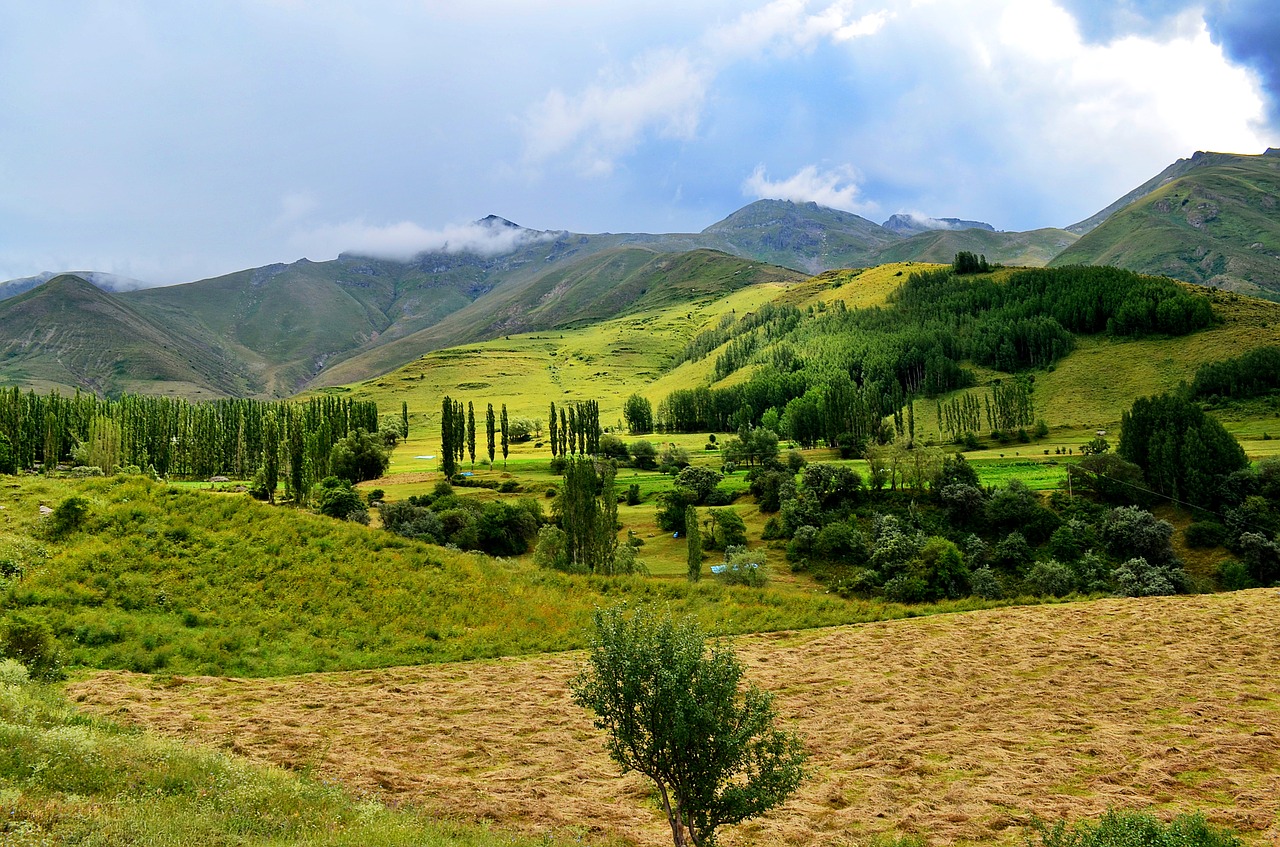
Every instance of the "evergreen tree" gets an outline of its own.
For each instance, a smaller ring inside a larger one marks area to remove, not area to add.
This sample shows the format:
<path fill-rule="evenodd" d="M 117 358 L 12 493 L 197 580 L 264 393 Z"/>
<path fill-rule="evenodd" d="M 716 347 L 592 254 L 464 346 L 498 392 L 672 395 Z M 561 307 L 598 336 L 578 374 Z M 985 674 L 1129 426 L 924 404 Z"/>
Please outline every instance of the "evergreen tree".
<path fill-rule="evenodd" d="M 441 470 L 446 479 L 452 477 L 457 473 L 456 459 L 457 451 L 455 443 L 456 426 L 454 420 L 455 404 L 447 394 L 442 401 L 441 434 Z"/>
<path fill-rule="evenodd" d="M 558 437 L 558 424 L 556 408 L 555 402 L 551 400 L 549 414 L 549 439 L 553 458 L 560 454 L 560 445 Z"/>
<path fill-rule="evenodd" d="M 500 421 L 501 427 L 501 447 L 504 460 L 504 471 L 506 467 L 509 450 L 509 422 L 506 404 L 504 402 L 501 409 L 501 417 Z"/>
<path fill-rule="evenodd" d="M 492 403 L 487 404 L 486 419 L 487 451 L 490 466 L 492 466 L 495 458 L 496 442 L 496 433 L 497 427 L 495 413 Z"/>
<path fill-rule="evenodd" d="M 687 544 L 687 577 L 690 582 L 699 582 L 702 574 L 703 548 L 700 530 L 697 519 L 696 508 L 692 503 L 686 507 L 685 516 L 685 529 Z"/>
<path fill-rule="evenodd" d="M 467 449 L 469 456 L 471 469 L 474 470 L 476 450 L 476 425 L 473 402 L 468 401 L 467 406 L 467 425 L 466 435 Z"/>

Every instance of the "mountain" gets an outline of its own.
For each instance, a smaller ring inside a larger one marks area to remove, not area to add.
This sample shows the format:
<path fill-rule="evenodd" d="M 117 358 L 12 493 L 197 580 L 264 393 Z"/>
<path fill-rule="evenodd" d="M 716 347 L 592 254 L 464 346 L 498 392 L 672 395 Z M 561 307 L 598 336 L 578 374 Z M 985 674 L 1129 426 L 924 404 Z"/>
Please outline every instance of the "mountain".
<path fill-rule="evenodd" d="M 900 213 L 893 215 L 881 225 L 886 229 L 905 237 L 925 232 L 937 230 L 953 230 L 976 229 L 995 231 L 993 226 L 985 222 L 969 221 L 956 218 L 934 218 L 905 213 Z"/>
<path fill-rule="evenodd" d="M 89 271 L 77 271 L 71 273 L 103 290 L 116 293 L 135 290 L 148 287 L 148 284 L 142 281 L 109 273 Z M 0 282 L 0 301 L 13 297 L 37 287 L 62 274 L 44 272 L 37 275 Z"/>
<path fill-rule="evenodd" d="M 1103 209 L 1086 219 L 1066 227 L 1067 230 L 1082 236 L 1091 231 L 1117 212 L 1140 200 L 1168 183 L 1185 175 L 1196 168 L 1219 164 L 1242 157 L 1235 154 L 1228 154 L 1197 151 L 1190 158 L 1177 160 L 1158 174 L 1116 200 Z"/>
<path fill-rule="evenodd" d="M 99 274 L 77 275 L 78 286 L 43 275 L 0 285 L 0 294 L 27 291 L 0 301 L 0 383 L 56 385 L 113 393 L 147 385 L 192 396 L 231 394 L 277 397 L 381 374 L 433 350 L 519 333 L 579 326 L 645 309 L 652 304 L 689 301 L 758 282 L 794 282 L 801 274 L 898 262 L 948 262 L 961 250 L 1007 265 L 1107 264 L 1280 299 L 1280 150 L 1257 156 L 1203 153 L 1179 161 L 1094 216 L 1070 228 L 1001 233 L 981 221 L 894 215 L 882 226 L 857 215 L 809 203 L 757 200 L 698 233 L 578 233 L 527 229 L 496 215 L 483 218 L 452 243 L 402 262 L 344 253 L 333 261 L 269 265 L 183 285 L 110 293 L 101 289 L 133 288 L 136 282 Z M 88 313 L 77 326 L 75 310 Z"/>
<path fill-rule="evenodd" d="M 1042 267 L 1077 240 L 1078 236 L 1065 230 L 1049 228 L 1025 232 L 999 232 L 975 228 L 924 231 L 888 245 L 872 254 L 872 264 L 881 264 L 908 261 L 950 263 L 958 252 L 967 251 L 986 256 L 989 261 L 1009 265 Z"/>
<path fill-rule="evenodd" d="M 703 249 L 679 253 L 661 253 L 645 248 L 629 246 L 609 249 L 556 268 L 534 278 L 507 283 L 421 331 L 364 350 L 328 368 L 311 382 L 311 387 L 331 386 L 361 380 L 390 370 L 431 351 L 512 334 L 584 326 L 646 309 L 715 298 L 745 287 L 766 283 L 795 283 L 806 279 L 806 275 L 784 268 L 741 259 L 716 251 Z"/>
<path fill-rule="evenodd" d="M 0 371 L 4 381 L 32 387 L 77 388 L 98 393 L 140 392 L 198 397 L 257 394 L 262 387 L 249 370 L 210 333 L 166 326 L 76 275 L 59 275 L 32 290 L 0 303 Z"/>
<path fill-rule="evenodd" d="M 805 271 L 812 274 L 833 268 L 862 266 L 876 250 L 898 239 L 896 234 L 858 215 L 808 203 L 774 200 L 758 200 L 701 231 L 703 235 L 721 239 L 722 243 L 707 245 L 726 252 Z"/>
<path fill-rule="evenodd" d="M 1154 188 L 1112 214 L 1052 260 L 1050 265 L 1085 264 L 1109 264 L 1145 273 L 1165 275 L 1184 281 L 1280 299 L 1280 150 L 1272 149 L 1261 155 L 1198 153 L 1189 160 L 1181 160 L 1135 192 L 1155 184 Z"/>

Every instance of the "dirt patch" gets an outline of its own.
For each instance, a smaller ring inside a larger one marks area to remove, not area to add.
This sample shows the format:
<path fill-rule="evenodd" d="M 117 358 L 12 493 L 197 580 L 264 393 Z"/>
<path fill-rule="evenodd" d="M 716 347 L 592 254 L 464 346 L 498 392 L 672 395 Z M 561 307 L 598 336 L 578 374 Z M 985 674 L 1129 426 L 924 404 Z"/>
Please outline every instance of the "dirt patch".
<path fill-rule="evenodd" d="M 1280 593 L 1262 590 L 1210 596 L 1106 601 L 992 611 L 737 639 L 738 651 L 756 682 L 776 692 L 780 711 L 803 736 L 813 755 L 813 775 L 794 800 L 764 819 L 725 831 L 725 844 L 857 845 L 876 833 L 920 833 L 932 843 L 1021 843 L 1020 827 L 1032 817 L 1094 816 L 1110 808 L 1138 808 L 1164 816 L 1201 809 L 1211 821 L 1235 827 L 1257 843 L 1275 843 L 1280 831 Z M 489 821 L 530 832 L 583 832 L 589 841 L 617 837 L 647 845 L 667 844 L 670 838 L 644 780 L 618 776 L 585 712 L 571 705 L 565 685 L 583 656 L 565 655 L 264 680 L 171 678 L 105 672 L 69 687 L 70 695 L 88 709 L 122 721 L 228 748 L 248 757 L 304 770 L 394 803 L 413 803 L 447 816 Z"/>

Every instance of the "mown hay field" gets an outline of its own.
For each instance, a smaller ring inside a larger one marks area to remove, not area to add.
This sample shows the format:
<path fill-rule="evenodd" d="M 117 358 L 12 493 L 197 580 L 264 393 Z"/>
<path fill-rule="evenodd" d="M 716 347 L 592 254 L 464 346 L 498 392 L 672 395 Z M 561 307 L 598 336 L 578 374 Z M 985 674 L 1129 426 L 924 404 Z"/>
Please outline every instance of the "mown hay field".
<path fill-rule="evenodd" d="M 724 844 L 862 845 L 878 835 L 919 834 L 931 844 L 1021 844 L 1033 815 L 1050 820 L 1098 815 L 1109 808 L 1142 809 L 1163 816 L 1199 810 L 1215 823 L 1234 827 L 1252 844 L 1276 844 L 1280 830 L 1280 592 L 1269 589 L 1218 595 L 1098 601 L 1006 609 L 740 638 L 735 642 L 752 680 L 776 693 L 783 720 L 803 735 L 812 754 L 812 775 L 798 795 L 767 818 L 725 831 Z M 665 844 L 670 836 L 644 780 L 618 775 L 586 713 L 571 704 L 565 684 L 584 659 L 578 652 L 528 658 L 256 680 L 100 673 L 67 686 L 71 698 L 93 712 L 311 773 L 383 800 L 533 833 L 577 834 L 590 843 Z"/>

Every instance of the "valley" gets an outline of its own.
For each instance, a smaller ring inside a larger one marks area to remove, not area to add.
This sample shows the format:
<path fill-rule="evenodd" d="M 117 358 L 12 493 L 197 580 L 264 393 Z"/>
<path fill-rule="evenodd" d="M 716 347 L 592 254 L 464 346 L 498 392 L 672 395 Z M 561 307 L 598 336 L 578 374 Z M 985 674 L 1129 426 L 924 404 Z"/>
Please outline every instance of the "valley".
<path fill-rule="evenodd" d="M 596 608 L 663 608 L 731 642 L 811 756 L 809 778 L 784 806 L 724 832 L 722 844 L 997 845 L 1029 843 L 1037 820 L 1077 822 L 1116 809 L 1203 816 L 1253 846 L 1279 838 L 1275 594 L 1280 579 L 1280 398 L 1267 364 L 1280 354 L 1280 303 L 1271 302 L 1265 208 L 1277 157 L 1265 157 L 1201 156 L 1180 162 L 1100 220 L 1034 233 L 888 227 L 822 208 L 763 200 L 691 236 L 581 236 L 482 222 L 518 234 L 511 254 L 426 253 L 410 264 L 354 257 L 271 266 L 182 286 L 111 294 L 76 276 L 56 276 L 0 303 L 0 510 L 0 738 L 0 797 L 14 842 L 297 844 L 662 844 L 670 835 L 650 784 L 618 773 L 567 683 L 582 666 Z M 1207 246 L 1198 279 L 1179 279 L 1158 237 L 1249 244 L 1260 265 Z M 615 529 L 587 554 L 566 552 L 578 518 Z M 1216 216 L 1186 217 L 1212 201 Z"/>

